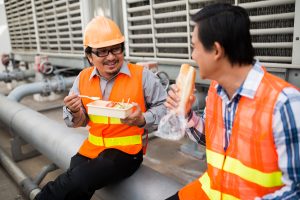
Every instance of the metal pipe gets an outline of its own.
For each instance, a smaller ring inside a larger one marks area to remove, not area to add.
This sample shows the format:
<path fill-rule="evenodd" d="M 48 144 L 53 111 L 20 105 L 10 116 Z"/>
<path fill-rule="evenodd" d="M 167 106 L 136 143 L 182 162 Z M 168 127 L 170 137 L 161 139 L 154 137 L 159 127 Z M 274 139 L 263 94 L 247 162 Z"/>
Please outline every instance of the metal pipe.
<path fill-rule="evenodd" d="M 175 12 L 170 12 L 164 13 L 154 14 L 154 19 L 161 19 L 171 17 L 175 17 L 184 16 L 186 15 L 186 11 L 173 11 Z"/>
<path fill-rule="evenodd" d="M 52 163 L 48 165 L 43 167 L 42 171 L 37 175 L 33 182 L 38 185 L 40 184 L 46 175 L 50 172 L 57 170 L 59 168 L 53 163 Z"/>
<path fill-rule="evenodd" d="M 80 134 L 76 133 L 71 129 L 62 124 L 48 118 L 44 115 L 33 110 L 17 102 L 11 100 L 7 98 L 0 94 L 0 105 L 6 105 L 4 106 L 0 106 L 0 121 L 5 125 L 15 134 L 19 136 L 34 147 L 40 152 L 45 155 L 62 169 L 67 169 L 71 156 L 75 154 L 82 142 L 87 136 Z"/>
<path fill-rule="evenodd" d="M 17 80 L 18 81 L 26 79 L 31 77 L 35 77 L 35 71 L 33 70 L 27 70 L 23 71 L 19 70 L 13 70 L 15 71 L 5 72 L 1 72 L 0 75 L 0 81 L 8 82 L 13 80 Z"/>
<path fill-rule="evenodd" d="M 252 43 L 253 47 L 256 48 L 291 48 L 293 47 L 293 43 L 291 42 L 275 42 L 271 43 Z"/>
<path fill-rule="evenodd" d="M 185 27 L 187 26 L 186 22 L 173 22 L 169 23 L 164 23 L 154 24 L 154 27 L 157 28 L 170 28 L 181 27 Z"/>
<path fill-rule="evenodd" d="M 292 34 L 294 32 L 294 28 L 292 27 L 289 27 L 285 28 L 275 28 L 259 29 L 251 29 L 250 31 L 251 35 L 256 35 L 273 34 L 290 34 L 288 33 Z"/>
<path fill-rule="evenodd" d="M 151 29 L 151 23 L 150 25 L 148 24 L 146 25 L 140 25 L 132 26 L 128 26 L 128 30 L 132 31 L 133 30 L 140 30 Z"/>
<path fill-rule="evenodd" d="M 21 137 L 62 169 L 67 169 L 71 158 L 78 150 L 80 146 L 87 136 L 86 134 L 75 132 L 71 129 L 17 102 L 12 101 L 0 94 L 0 105 L 6 105 L 4 106 L 0 106 L 0 121 L 5 125 L 9 127 L 13 132 Z M 103 199 L 120 200 L 142 199 L 147 200 L 163 199 L 172 195 L 182 187 L 182 185 L 169 178 L 164 176 L 150 168 L 142 165 L 136 173 L 127 179 L 118 184 L 97 191 L 97 194 L 108 197 Z"/>
<path fill-rule="evenodd" d="M 237 4 L 240 6 L 246 9 L 257 8 L 273 6 L 283 5 L 286 4 L 290 4 L 295 3 L 295 0 L 284 0 L 286 1 L 278 0 L 264 0 L 266 1 L 253 2 L 243 3 Z"/>
<path fill-rule="evenodd" d="M 8 97 L 7 98 L 14 101 L 18 101 L 18 102 L 24 97 L 32 94 L 43 93 L 47 93 L 52 91 L 57 92 L 61 92 L 72 86 L 73 83 L 76 77 L 72 77 L 64 78 L 61 76 L 57 76 L 49 80 L 49 78 L 42 82 L 38 82 L 22 85 L 17 87 L 9 93 Z"/>
<path fill-rule="evenodd" d="M 40 190 L 36 184 L 27 176 L 25 174 L 10 158 L 4 151 L 1 147 L 0 150 L 0 163 L 2 166 L 8 173 L 13 179 L 22 189 L 24 193 L 28 196 L 29 196 L 30 200 L 33 200 L 36 195 Z"/>
<path fill-rule="evenodd" d="M 168 2 L 164 3 L 154 4 L 153 7 L 154 9 L 163 8 L 168 8 L 174 6 L 182 6 L 186 4 L 186 2 L 184 1 L 174 1 L 172 2 Z"/>
<path fill-rule="evenodd" d="M 131 8 L 127 8 L 127 12 L 131 13 L 134 12 L 146 11 L 150 9 L 150 6 L 148 5 L 144 5 L 146 6 L 135 7 Z"/>
<path fill-rule="evenodd" d="M 295 13 L 293 12 L 289 12 L 291 13 L 284 13 L 276 14 L 264 15 L 252 16 L 248 16 L 250 17 L 250 21 L 253 22 L 267 21 L 274 20 L 291 19 L 293 19 L 295 17 Z"/>

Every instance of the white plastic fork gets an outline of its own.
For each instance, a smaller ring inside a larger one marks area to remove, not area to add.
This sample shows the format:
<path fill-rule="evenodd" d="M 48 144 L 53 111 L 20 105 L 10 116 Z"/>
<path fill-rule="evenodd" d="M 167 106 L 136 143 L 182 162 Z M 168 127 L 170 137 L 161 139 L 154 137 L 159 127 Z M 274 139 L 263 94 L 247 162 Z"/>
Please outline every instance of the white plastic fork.
<path fill-rule="evenodd" d="M 100 100 L 100 97 L 89 96 L 85 95 L 77 95 L 82 98 L 87 98 L 93 100 Z"/>

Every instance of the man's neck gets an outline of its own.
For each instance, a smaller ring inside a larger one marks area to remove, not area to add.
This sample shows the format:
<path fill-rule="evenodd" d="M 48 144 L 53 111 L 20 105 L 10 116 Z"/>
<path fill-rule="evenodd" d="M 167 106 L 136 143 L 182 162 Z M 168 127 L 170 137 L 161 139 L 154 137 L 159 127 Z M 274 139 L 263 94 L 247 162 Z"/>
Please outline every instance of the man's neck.
<path fill-rule="evenodd" d="M 238 88 L 240 88 L 240 87 L 247 77 L 248 74 L 252 67 L 251 63 L 250 65 L 229 65 L 225 67 L 224 68 L 224 72 L 216 79 L 215 80 L 223 87 L 227 94 L 230 100 Z"/>

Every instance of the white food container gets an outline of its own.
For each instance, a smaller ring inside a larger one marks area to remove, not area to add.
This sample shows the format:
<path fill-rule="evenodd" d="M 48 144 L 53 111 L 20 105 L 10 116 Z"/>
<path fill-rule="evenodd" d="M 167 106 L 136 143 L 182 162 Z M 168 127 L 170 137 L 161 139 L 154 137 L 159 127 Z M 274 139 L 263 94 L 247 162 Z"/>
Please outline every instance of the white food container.
<path fill-rule="evenodd" d="M 107 105 L 112 101 L 97 100 L 87 104 L 88 110 L 88 114 L 102 116 L 112 117 L 124 119 L 125 118 L 132 112 L 133 106 L 133 105 L 129 103 L 125 103 L 117 102 L 117 104 L 122 105 L 126 108 L 122 109 L 124 108 L 113 107 L 109 107 L 105 106 Z"/>

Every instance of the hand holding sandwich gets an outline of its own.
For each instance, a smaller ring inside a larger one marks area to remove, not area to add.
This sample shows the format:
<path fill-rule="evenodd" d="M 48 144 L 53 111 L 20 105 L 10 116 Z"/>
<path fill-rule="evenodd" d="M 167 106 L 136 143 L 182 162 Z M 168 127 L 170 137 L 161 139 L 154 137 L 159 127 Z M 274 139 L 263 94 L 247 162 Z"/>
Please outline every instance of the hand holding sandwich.
<path fill-rule="evenodd" d="M 176 80 L 176 84 L 172 85 L 171 86 L 166 100 L 165 105 L 168 109 L 175 111 L 176 114 L 181 115 L 187 116 L 195 100 L 194 92 L 195 86 L 195 80 L 196 72 L 195 68 L 192 67 L 187 64 L 182 64 L 180 71 Z"/>
<path fill-rule="evenodd" d="M 163 104 L 170 110 L 178 110 L 179 104 L 180 106 L 180 101 L 179 90 L 176 84 L 172 84 L 169 89 L 167 99 L 166 97 L 166 102 Z M 195 100 L 195 98 L 194 94 L 191 94 L 188 99 L 186 105 L 185 116 L 187 116 L 190 111 L 193 104 Z"/>

